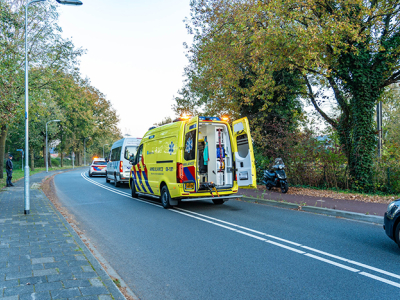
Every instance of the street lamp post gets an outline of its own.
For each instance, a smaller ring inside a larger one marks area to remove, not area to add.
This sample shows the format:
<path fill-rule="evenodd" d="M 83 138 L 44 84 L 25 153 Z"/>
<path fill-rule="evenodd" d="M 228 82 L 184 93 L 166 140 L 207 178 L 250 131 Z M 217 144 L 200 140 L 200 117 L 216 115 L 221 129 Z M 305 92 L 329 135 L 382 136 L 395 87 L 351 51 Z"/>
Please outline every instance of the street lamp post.
<path fill-rule="evenodd" d="M 110 144 L 104 144 L 103 147 L 103 158 L 105 158 L 104 147 L 105 146 Z"/>
<path fill-rule="evenodd" d="M 52 121 L 48 121 L 46 124 L 46 171 L 48 174 L 48 142 L 47 127 L 48 127 L 47 125 L 51 122 L 60 122 L 60 120 L 50 120 Z"/>
<path fill-rule="evenodd" d="M 25 161 L 24 184 L 24 214 L 30 214 L 30 200 L 29 177 L 29 122 L 28 118 L 29 114 L 28 106 L 29 102 L 28 93 L 28 61 L 27 38 L 27 26 L 28 8 L 30 4 L 47 1 L 45 0 L 33 0 L 31 1 L 27 0 L 27 3 L 25 7 Z M 58 3 L 66 5 L 82 5 L 83 3 L 78 0 L 56 0 Z"/>

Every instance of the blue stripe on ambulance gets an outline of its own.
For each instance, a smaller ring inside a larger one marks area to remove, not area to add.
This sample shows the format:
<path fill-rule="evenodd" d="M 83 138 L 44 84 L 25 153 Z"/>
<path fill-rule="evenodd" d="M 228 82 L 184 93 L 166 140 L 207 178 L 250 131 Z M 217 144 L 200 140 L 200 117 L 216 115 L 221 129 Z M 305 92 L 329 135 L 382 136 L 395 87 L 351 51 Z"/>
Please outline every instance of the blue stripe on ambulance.
<path fill-rule="evenodd" d="M 154 194 L 148 182 L 148 179 L 145 172 L 143 171 L 142 173 L 146 184 L 148 188 L 148 189 L 152 195 L 153 194 Z"/>
<path fill-rule="evenodd" d="M 139 171 L 137 171 L 137 175 L 139 179 L 140 185 L 145 193 L 146 192 L 147 192 L 142 182 L 142 181 Z"/>
<path fill-rule="evenodd" d="M 140 188 L 137 182 L 136 173 L 134 170 L 132 171 L 131 171 L 134 176 L 133 177 L 133 181 L 138 191 L 140 191 Z"/>

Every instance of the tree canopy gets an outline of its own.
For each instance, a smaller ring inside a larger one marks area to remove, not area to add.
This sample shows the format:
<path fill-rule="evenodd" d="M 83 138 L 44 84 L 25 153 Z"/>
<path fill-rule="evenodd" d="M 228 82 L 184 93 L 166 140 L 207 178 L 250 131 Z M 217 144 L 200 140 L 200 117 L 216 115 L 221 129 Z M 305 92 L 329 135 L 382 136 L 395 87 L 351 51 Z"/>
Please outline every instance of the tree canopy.
<path fill-rule="evenodd" d="M 117 125 L 119 119 L 111 104 L 101 92 L 90 84 L 90 80 L 81 78 L 79 70 L 79 58 L 86 51 L 75 47 L 71 40 L 62 38 L 62 31 L 58 24 L 58 18 L 57 5 L 53 2 L 36 3 L 29 6 L 27 24 L 29 30 L 25 33 L 25 7 L 26 1 L 14 0 L 2 0 L 0 4 L 0 156 L 0 168 L 3 169 L 3 161 L 7 139 L 8 149 L 21 148 L 23 144 L 24 126 L 25 65 L 25 54 L 24 39 L 27 34 L 29 69 L 29 143 L 33 158 L 36 154 L 45 158 L 45 123 L 51 120 L 58 119 L 62 121 L 49 127 L 49 140 L 60 140 L 60 151 L 76 151 L 82 154 L 83 140 L 90 137 L 86 144 L 90 145 L 115 139 L 121 135 Z M 31 167 L 34 167 L 32 158 Z"/>
<path fill-rule="evenodd" d="M 235 116 L 249 114 L 246 105 L 255 108 L 265 116 L 277 107 L 277 114 L 281 115 L 282 100 L 289 104 L 292 119 L 301 112 L 296 107 L 296 97 L 301 97 L 311 102 L 315 109 L 338 134 L 348 161 L 348 166 L 355 186 L 368 191 L 372 182 L 372 167 L 376 146 L 376 132 L 373 119 L 375 106 L 386 86 L 398 82 L 400 78 L 399 60 L 400 42 L 400 30 L 399 25 L 400 1 L 352 0 L 319 1 L 313 0 L 262 1 L 258 0 L 192 0 L 191 5 L 191 18 L 187 20 L 188 29 L 194 36 L 194 45 L 188 48 L 189 65 L 186 69 L 187 81 L 176 100 L 176 111 L 183 111 L 195 106 L 200 109 L 225 111 Z M 261 116 L 250 119 L 257 128 L 264 122 L 257 122 Z M 330 103 L 334 109 L 329 111 L 324 109 L 324 103 Z"/>

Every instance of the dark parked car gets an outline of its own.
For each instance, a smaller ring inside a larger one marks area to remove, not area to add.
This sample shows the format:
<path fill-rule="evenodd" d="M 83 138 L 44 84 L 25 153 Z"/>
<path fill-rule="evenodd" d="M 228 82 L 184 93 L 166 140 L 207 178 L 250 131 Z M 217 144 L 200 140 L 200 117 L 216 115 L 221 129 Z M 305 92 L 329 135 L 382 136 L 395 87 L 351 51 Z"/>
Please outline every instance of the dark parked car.
<path fill-rule="evenodd" d="M 383 227 L 387 235 L 398 244 L 399 248 L 400 246 L 400 199 L 397 199 L 389 204 L 388 207 L 387 212 L 385 212 L 384 219 L 384 225 Z"/>

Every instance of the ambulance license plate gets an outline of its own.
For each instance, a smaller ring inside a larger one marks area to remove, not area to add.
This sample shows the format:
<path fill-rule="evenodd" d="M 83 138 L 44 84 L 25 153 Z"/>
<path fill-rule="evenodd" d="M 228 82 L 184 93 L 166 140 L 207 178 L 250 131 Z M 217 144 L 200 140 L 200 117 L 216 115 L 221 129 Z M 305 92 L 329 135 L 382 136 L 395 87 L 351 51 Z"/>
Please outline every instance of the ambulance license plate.
<path fill-rule="evenodd" d="M 186 183 L 185 186 L 186 189 L 194 189 L 194 183 Z"/>

